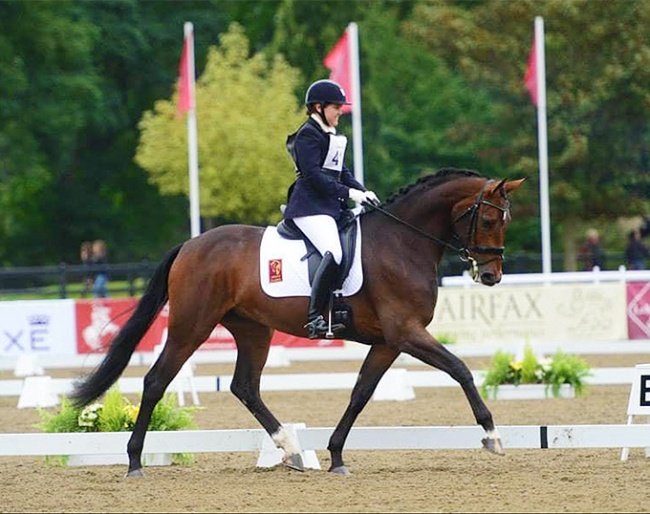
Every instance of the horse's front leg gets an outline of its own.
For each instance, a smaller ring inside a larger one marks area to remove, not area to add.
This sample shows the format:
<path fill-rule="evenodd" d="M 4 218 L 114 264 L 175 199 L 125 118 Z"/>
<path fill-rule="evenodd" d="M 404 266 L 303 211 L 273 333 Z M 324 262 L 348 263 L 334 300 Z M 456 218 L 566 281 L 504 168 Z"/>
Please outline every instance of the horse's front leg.
<path fill-rule="evenodd" d="M 339 474 L 350 474 L 343 461 L 342 454 L 345 441 L 353 424 L 371 397 L 381 378 L 401 352 L 383 345 L 378 346 L 372 346 L 362 365 L 355 385 L 352 391 L 350 403 L 334 431 L 327 446 L 331 456 L 331 464 L 329 471 Z"/>
<path fill-rule="evenodd" d="M 470 404 L 477 423 L 482 426 L 486 433 L 486 437 L 482 441 L 483 447 L 489 451 L 502 456 L 504 453 L 500 437 L 494 424 L 492 414 L 482 399 L 474 382 L 472 374 L 463 361 L 449 351 L 427 332 L 425 328 L 421 328 L 411 335 L 402 339 L 401 350 L 426 363 L 447 373 L 460 384 Z"/>

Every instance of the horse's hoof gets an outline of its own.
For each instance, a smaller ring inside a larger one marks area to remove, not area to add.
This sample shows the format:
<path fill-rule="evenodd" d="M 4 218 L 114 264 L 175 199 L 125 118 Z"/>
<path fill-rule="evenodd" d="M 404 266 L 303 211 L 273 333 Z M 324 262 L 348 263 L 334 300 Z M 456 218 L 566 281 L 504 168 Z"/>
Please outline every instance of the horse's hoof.
<path fill-rule="evenodd" d="M 505 454 L 500 438 L 483 438 L 482 440 L 483 448 L 490 452 L 501 456 L 505 455 Z"/>
<path fill-rule="evenodd" d="M 139 469 L 129 470 L 125 476 L 127 478 L 141 478 L 145 477 L 145 475 L 142 469 L 143 468 L 137 468 Z"/>
<path fill-rule="evenodd" d="M 283 459 L 284 465 L 289 468 L 300 472 L 304 472 L 304 466 L 302 458 L 300 454 L 296 453 L 288 456 Z"/>
<path fill-rule="evenodd" d="M 348 476 L 346 475 L 352 475 L 347 467 L 348 466 L 343 465 L 342 466 L 334 467 L 329 469 L 329 472 L 336 474 Z"/>

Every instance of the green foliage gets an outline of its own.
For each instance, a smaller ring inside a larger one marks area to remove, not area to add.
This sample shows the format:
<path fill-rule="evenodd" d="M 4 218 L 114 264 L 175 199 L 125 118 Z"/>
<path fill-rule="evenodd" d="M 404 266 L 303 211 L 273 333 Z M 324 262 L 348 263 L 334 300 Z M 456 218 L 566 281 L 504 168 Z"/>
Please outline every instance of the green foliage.
<path fill-rule="evenodd" d="M 111 261 L 158 258 L 163 251 L 188 235 L 186 198 L 161 196 L 133 160 L 138 136 L 137 121 L 156 99 L 169 94 L 176 80 L 184 20 L 191 19 L 197 28 L 197 66 L 204 60 L 208 41 L 213 41 L 225 26 L 211 1 L 187 1 L 171 10 L 167 1 L 101 0 L 90 2 L 47 0 L 36 2 L 0 1 L 0 176 L 0 264 L 20 266 L 77 262 L 80 240 L 103 238 L 108 241 Z M 164 212 L 166 216 L 151 216 L 152 212 Z"/>
<path fill-rule="evenodd" d="M 369 10 L 359 29 L 362 47 L 365 51 L 362 59 L 364 76 L 363 101 L 365 137 L 373 143 L 365 147 L 367 166 L 366 176 L 368 183 L 384 197 L 423 174 L 445 167 L 481 169 L 486 175 L 491 171 L 479 156 L 495 145 L 494 133 L 488 129 L 494 122 L 493 101 L 482 91 L 474 88 L 433 53 L 424 51 L 421 43 L 417 42 L 396 16 L 388 16 L 384 6 L 377 5 Z"/>
<path fill-rule="evenodd" d="M 520 371 L 521 379 L 521 383 L 526 384 L 538 383 L 538 370 L 540 366 L 534 353 L 530 347 L 526 346 L 525 349 Z"/>
<path fill-rule="evenodd" d="M 525 174 L 532 180 L 520 203 L 536 205 L 538 172 L 535 110 L 524 87 L 523 78 L 531 46 L 534 16 L 544 17 L 545 35 L 549 169 L 554 247 L 558 248 L 559 231 L 565 223 L 568 231 L 576 218 L 594 220 L 647 213 L 650 208 L 650 180 L 647 150 L 650 131 L 647 86 L 650 81 L 650 41 L 647 36 L 647 27 L 650 23 L 650 2 L 591 2 L 586 0 L 518 1 L 453 2 L 449 1 L 418 3 L 407 26 L 417 39 L 445 63 L 490 97 L 493 103 L 494 123 L 483 130 L 501 133 L 502 145 L 482 150 L 483 167 L 491 162 L 507 169 L 509 174 Z"/>
<path fill-rule="evenodd" d="M 79 425 L 78 420 L 81 411 L 73 407 L 70 401 L 67 397 L 62 397 L 58 413 L 55 414 L 44 410 L 40 410 L 41 421 L 37 426 L 45 432 L 51 433 L 68 432 L 87 432 L 86 427 Z"/>
<path fill-rule="evenodd" d="M 570 384 L 575 390 L 577 394 L 582 394 L 585 389 L 584 378 L 590 375 L 589 366 L 584 360 L 574 355 L 566 354 L 559 350 L 554 356 L 549 370 L 547 370 L 545 377 L 546 382 L 551 384 L 553 394 L 556 396 L 561 385 L 565 383 Z"/>
<path fill-rule="evenodd" d="M 495 396 L 499 386 L 505 384 L 519 385 L 524 384 L 546 384 L 552 395 L 557 398 L 562 384 L 571 384 L 577 396 L 583 394 L 586 388 L 584 379 L 591 374 L 589 365 L 582 358 L 557 350 L 550 359 L 538 360 L 531 348 L 526 344 L 522 361 L 515 361 L 513 354 L 501 351 L 496 352 L 486 373 L 481 388 L 481 394 L 485 397 Z"/>
<path fill-rule="evenodd" d="M 280 217 L 279 205 L 286 199 L 286 191 L 294 177 L 293 166 L 285 147 L 286 136 L 297 128 L 304 119 L 302 108 L 293 94 L 300 76 L 279 54 L 269 61 L 260 53 L 249 58 L 249 44 L 241 26 L 234 24 L 220 37 L 221 47 L 210 49 L 206 68 L 198 81 L 196 90 L 198 134 L 200 153 L 200 212 L 206 216 L 247 223 L 277 222 Z M 176 118 L 176 97 L 171 101 L 163 100 L 156 102 L 154 110 L 146 112 L 140 124 L 142 133 L 136 159 L 164 195 L 188 194 L 186 125 Z"/>
<path fill-rule="evenodd" d="M 441 344 L 447 345 L 456 343 L 456 338 L 452 335 L 450 334 L 443 333 L 439 334 L 436 334 L 435 337 L 437 341 Z"/>
<path fill-rule="evenodd" d="M 129 418 L 127 408 L 130 404 L 125 401 L 118 389 L 115 387 L 109 390 L 105 395 L 103 405 L 97 426 L 97 431 L 102 432 L 113 432 L 122 431 L 129 426 Z"/>
<path fill-rule="evenodd" d="M 505 353 L 500 350 L 495 353 L 492 359 L 491 364 L 484 379 L 482 386 L 484 394 L 488 391 L 487 387 L 496 386 L 502 384 L 511 384 L 518 385 L 521 381 L 521 377 L 516 368 L 510 364 L 513 362 L 513 355 L 509 353 Z"/>
<path fill-rule="evenodd" d="M 52 433 L 69 432 L 110 432 L 131 431 L 134 426 L 140 406 L 132 404 L 127 398 L 123 397 L 118 388 L 114 386 L 105 394 L 103 403 L 94 403 L 82 408 L 75 407 L 65 396 L 62 400 L 57 413 L 39 410 L 41 421 L 36 426 L 46 432 Z M 196 429 L 196 424 L 191 413 L 195 408 L 178 407 L 175 395 L 167 394 L 155 407 L 148 427 L 149 431 L 170 431 Z M 173 454 L 173 460 L 177 463 L 189 463 L 194 458 L 189 454 Z M 55 458 L 49 461 L 56 462 Z"/>
<path fill-rule="evenodd" d="M 182 409 L 178 407 L 175 395 L 167 394 L 157 405 L 153 412 L 150 424 L 151 430 L 168 431 L 182 430 L 197 427 L 191 415 L 191 411 L 187 409 Z"/>
<path fill-rule="evenodd" d="M 183 1 L 170 10 L 168 1 L 101 0 L 93 1 L 0 1 L 0 264 L 18 266 L 77 262 L 79 241 L 100 238 L 108 241 L 111 262 L 155 258 L 188 235 L 186 130 L 183 121 L 175 119 L 174 97 L 184 20 L 194 21 L 199 103 L 199 163 L 203 214 L 218 221 L 274 222 L 294 170 L 284 148 L 285 136 L 298 126 L 304 89 L 310 81 L 329 75 L 321 61 L 353 19 L 359 24 L 366 184 L 384 197 L 426 172 L 445 166 L 473 168 L 494 177 L 530 177 L 514 205 L 514 220 L 509 230 L 509 250 L 539 251 L 536 114 L 522 83 L 536 15 L 544 16 L 546 33 L 549 156 L 553 249 L 570 253 L 575 221 L 595 224 L 615 217 L 650 213 L 650 178 L 647 148 L 650 144 L 648 85 L 650 81 L 650 2 L 597 2 L 581 0 L 455 2 L 385 1 L 239 0 Z M 164 118 L 150 139 L 164 152 L 145 173 L 134 157 L 143 140 L 138 124 L 146 118 L 146 112 Z M 259 84 L 268 86 L 269 96 L 250 94 Z M 349 115 L 340 126 L 350 135 Z M 228 28 L 234 20 L 242 25 L 238 32 Z"/>

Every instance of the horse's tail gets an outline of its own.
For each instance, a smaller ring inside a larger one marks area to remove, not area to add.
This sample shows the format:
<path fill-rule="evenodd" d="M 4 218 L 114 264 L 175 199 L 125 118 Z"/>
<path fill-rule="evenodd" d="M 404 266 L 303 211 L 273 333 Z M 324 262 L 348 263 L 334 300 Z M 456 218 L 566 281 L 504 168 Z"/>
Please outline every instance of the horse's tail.
<path fill-rule="evenodd" d="M 182 246 L 180 244 L 168 252 L 157 267 L 143 295 L 138 303 L 135 311 L 116 335 L 111 344 L 107 354 L 99 366 L 89 375 L 74 385 L 73 391 L 69 397 L 76 406 L 80 407 L 88 404 L 103 394 L 115 383 L 126 367 L 138 344 L 168 299 L 168 280 L 170 269 Z"/>

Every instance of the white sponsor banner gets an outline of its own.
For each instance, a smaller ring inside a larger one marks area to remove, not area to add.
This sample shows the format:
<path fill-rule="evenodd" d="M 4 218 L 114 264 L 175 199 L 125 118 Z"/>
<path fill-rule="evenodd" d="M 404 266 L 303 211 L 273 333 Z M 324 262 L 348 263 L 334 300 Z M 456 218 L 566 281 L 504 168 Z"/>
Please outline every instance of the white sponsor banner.
<path fill-rule="evenodd" d="M 509 286 L 458 288 L 441 286 L 433 320 L 428 329 L 434 336 L 447 335 L 456 342 L 471 344 L 602 341 L 627 340 L 626 286 L 624 282 L 592 284 Z"/>
<path fill-rule="evenodd" d="M 32 353 L 40 355 L 49 354 L 76 354 L 75 309 L 75 301 L 71 299 L 63 300 L 33 300 L 0 302 L 0 358 L 10 356 L 17 356 L 26 353 Z"/>

